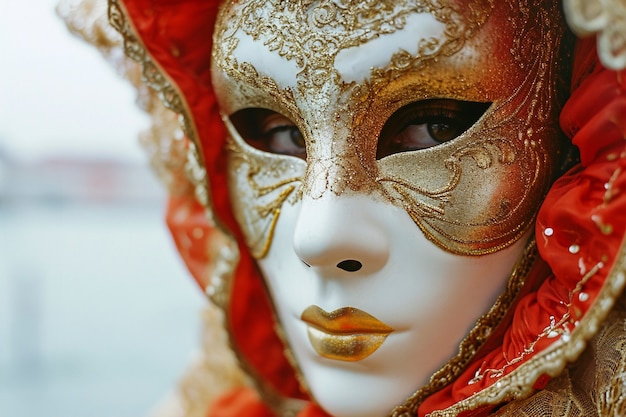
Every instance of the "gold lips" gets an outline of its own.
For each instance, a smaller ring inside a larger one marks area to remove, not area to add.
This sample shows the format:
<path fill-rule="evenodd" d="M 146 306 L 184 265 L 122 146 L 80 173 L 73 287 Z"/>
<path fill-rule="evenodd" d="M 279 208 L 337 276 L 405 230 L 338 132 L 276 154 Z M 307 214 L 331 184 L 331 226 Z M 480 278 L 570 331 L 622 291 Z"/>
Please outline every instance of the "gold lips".
<path fill-rule="evenodd" d="M 302 313 L 301 318 L 308 326 L 308 337 L 313 348 L 320 356 L 331 359 L 346 361 L 359 361 L 369 356 L 381 346 L 387 337 L 394 329 L 367 313 L 354 307 L 344 307 L 333 311 L 329 313 L 314 305 L 309 307 Z"/>

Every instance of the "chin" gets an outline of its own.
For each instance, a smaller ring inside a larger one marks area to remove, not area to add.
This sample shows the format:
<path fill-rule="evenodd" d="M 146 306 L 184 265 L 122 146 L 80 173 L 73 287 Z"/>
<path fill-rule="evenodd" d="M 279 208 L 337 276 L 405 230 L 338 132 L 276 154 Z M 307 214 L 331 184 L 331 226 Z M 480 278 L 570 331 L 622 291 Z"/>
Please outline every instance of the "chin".
<path fill-rule="evenodd" d="M 379 397 L 366 396 L 360 393 L 356 390 L 347 390 L 350 392 L 344 392 L 337 398 L 330 398 L 324 402 L 320 401 L 319 404 L 325 411 L 334 417 L 385 417 L 390 414 L 395 405 L 388 404 L 381 401 Z M 337 395 L 335 390 L 335 396 Z"/>
<path fill-rule="evenodd" d="M 369 371 L 361 364 L 356 364 L 354 371 L 343 368 L 317 367 L 307 378 L 310 389 L 316 402 L 327 412 L 334 417 L 387 417 L 395 407 L 402 404 L 415 390 L 414 382 L 410 383 L 404 379 L 382 374 L 373 370 Z"/>

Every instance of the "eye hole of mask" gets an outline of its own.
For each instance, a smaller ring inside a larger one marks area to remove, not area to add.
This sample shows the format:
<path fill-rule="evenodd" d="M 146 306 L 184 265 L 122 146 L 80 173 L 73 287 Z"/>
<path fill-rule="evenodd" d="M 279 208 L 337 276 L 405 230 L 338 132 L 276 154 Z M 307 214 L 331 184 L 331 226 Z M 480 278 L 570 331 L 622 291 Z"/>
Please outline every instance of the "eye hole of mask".
<path fill-rule="evenodd" d="M 248 108 L 236 112 L 230 116 L 231 121 L 241 136 L 249 145 L 260 150 L 270 153 L 293 156 L 306 160 L 306 148 L 303 136 L 295 124 L 288 118 L 276 112 L 270 110 L 258 108 Z"/>
<path fill-rule="evenodd" d="M 411 103 L 399 109 L 387 120 L 380 134 L 377 151 L 377 160 L 393 154 L 430 148 L 454 139 L 469 129 L 485 112 L 492 103 L 469 102 L 447 99 L 432 99 Z"/>

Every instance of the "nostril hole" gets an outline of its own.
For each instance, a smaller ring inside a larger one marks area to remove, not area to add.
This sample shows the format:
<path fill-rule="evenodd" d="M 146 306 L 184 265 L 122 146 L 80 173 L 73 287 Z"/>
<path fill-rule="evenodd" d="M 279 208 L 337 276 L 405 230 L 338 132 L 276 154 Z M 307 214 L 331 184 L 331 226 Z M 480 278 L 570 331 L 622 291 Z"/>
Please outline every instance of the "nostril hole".
<path fill-rule="evenodd" d="M 362 263 L 356 260 L 345 260 L 337 264 L 337 267 L 343 270 L 350 272 L 354 272 L 360 270 L 362 267 Z"/>

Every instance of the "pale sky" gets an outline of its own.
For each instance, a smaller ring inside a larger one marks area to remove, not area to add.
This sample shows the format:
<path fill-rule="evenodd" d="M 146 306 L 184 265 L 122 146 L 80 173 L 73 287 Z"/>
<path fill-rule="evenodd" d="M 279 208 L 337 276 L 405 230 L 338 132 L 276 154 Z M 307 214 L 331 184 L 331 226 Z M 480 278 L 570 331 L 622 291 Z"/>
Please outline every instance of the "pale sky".
<path fill-rule="evenodd" d="M 0 0 L 0 148 L 20 159 L 32 160 L 51 155 L 77 155 L 111 157 L 140 162 L 147 159 L 138 144 L 137 133 L 148 125 L 147 117 L 136 106 L 134 92 L 130 84 L 123 80 L 95 49 L 67 31 L 61 18 L 56 15 L 54 9 L 58 0 Z"/>

